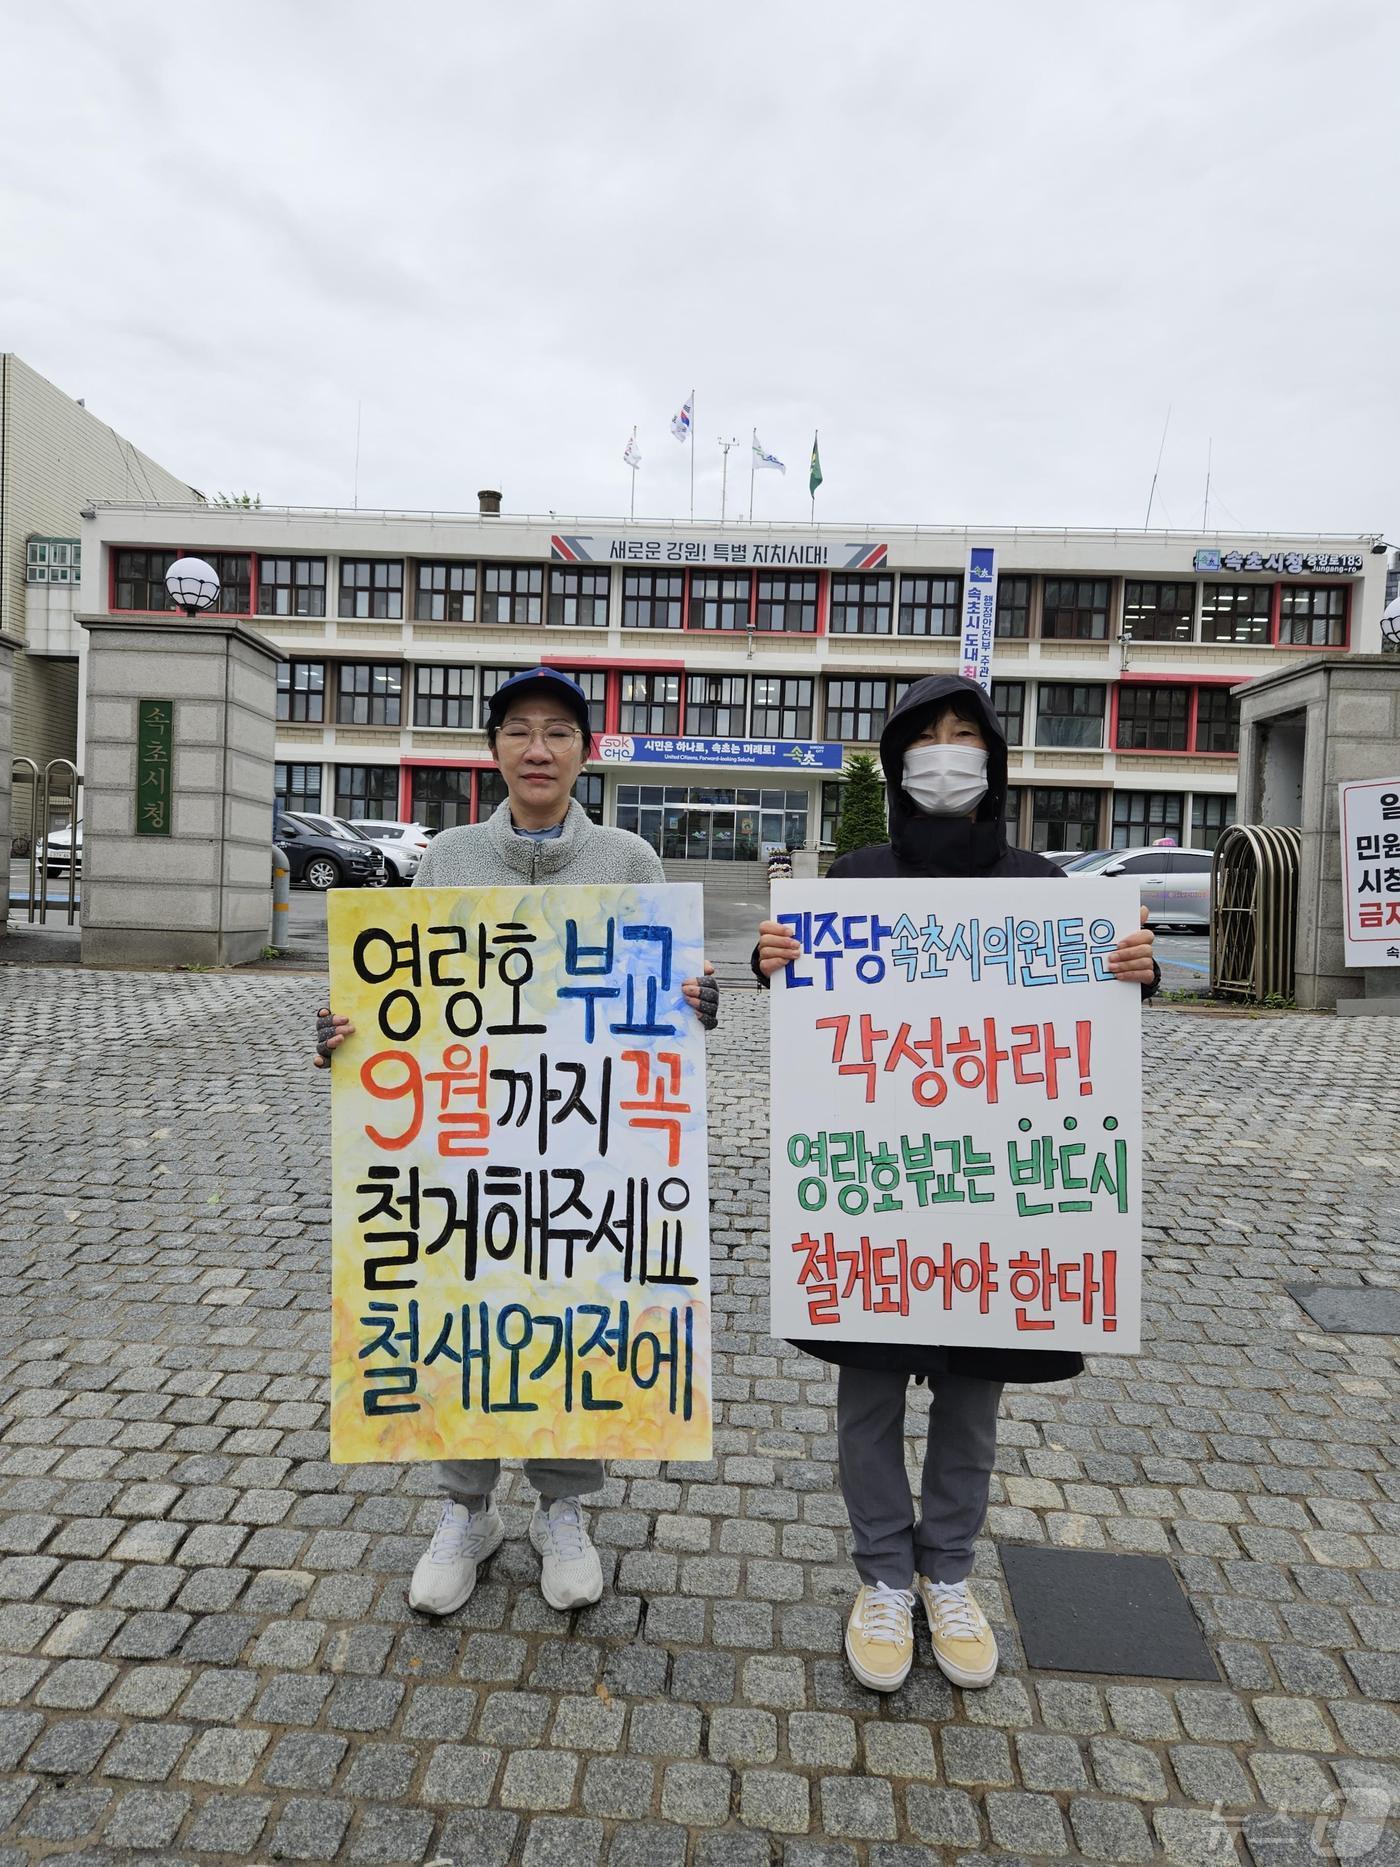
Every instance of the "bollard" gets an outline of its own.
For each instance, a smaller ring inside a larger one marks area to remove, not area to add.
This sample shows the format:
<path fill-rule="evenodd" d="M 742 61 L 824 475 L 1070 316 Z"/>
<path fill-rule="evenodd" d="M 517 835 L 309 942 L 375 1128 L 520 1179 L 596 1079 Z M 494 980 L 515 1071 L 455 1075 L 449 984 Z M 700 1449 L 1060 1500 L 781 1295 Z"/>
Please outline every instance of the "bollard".
<path fill-rule="evenodd" d="M 290 865 L 284 850 L 274 843 L 272 847 L 273 866 L 272 871 L 273 899 L 270 945 L 279 955 L 287 950 L 290 898 Z"/>

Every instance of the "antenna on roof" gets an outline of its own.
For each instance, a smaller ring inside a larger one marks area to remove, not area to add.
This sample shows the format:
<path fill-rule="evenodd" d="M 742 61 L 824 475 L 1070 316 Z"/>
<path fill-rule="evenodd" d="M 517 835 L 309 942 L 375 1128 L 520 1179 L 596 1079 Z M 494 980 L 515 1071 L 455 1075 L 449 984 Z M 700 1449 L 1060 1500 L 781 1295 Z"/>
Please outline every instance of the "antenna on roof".
<path fill-rule="evenodd" d="M 1208 449 L 1203 512 L 1203 531 L 1208 530 L 1208 519 L 1210 492 L 1211 468 L 1211 459 L 1213 444 L 1213 437 L 1208 439 Z"/>
<path fill-rule="evenodd" d="M 360 460 L 361 419 L 362 401 L 357 401 L 353 497 L 353 509 L 358 510 L 358 485 Z"/>
<path fill-rule="evenodd" d="M 1156 492 L 1157 484 L 1173 405 L 1169 403 L 1156 465 L 1152 480 L 1144 526 L 1144 530 L 1148 529 L 1152 507 Z"/>

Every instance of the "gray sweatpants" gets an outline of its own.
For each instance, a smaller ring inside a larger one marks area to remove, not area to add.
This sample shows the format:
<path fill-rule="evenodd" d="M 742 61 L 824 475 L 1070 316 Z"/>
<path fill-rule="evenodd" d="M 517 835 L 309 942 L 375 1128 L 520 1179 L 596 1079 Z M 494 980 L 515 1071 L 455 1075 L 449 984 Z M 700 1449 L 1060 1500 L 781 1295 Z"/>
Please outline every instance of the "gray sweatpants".
<path fill-rule="evenodd" d="M 904 1457 L 904 1423 L 907 1373 L 841 1366 L 838 1381 L 837 1420 L 840 1483 L 851 1523 L 856 1567 L 863 1583 L 908 1589 L 916 1572 L 936 1582 L 956 1583 L 971 1573 L 974 1541 L 984 1523 L 996 1447 L 996 1421 L 1002 1382 L 948 1374 L 934 1381 L 922 1475 L 920 1516 L 916 1524 Z"/>
<path fill-rule="evenodd" d="M 600 1489 L 605 1481 L 603 1462 L 594 1460 L 525 1460 L 525 1476 L 540 1497 L 548 1502 L 561 1497 L 582 1495 Z M 474 1504 L 492 1492 L 500 1474 L 500 1461 L 495 1458 L 469 1461 L 436 1461 L 436 1470 L 440 1488 L 453 1502 Z"/>

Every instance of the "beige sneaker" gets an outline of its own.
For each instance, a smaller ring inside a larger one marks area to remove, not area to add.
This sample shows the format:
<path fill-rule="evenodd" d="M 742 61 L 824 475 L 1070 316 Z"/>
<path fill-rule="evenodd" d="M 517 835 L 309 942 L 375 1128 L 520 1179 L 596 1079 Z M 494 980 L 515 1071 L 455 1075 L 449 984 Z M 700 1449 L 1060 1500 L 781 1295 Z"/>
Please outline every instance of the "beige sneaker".
<path fill-rule="evenodd" d="M 912 1590 L 897 1590 L 882 1583 L 860 1587 L 846 1628 L 845 1651 L 852 1670 L 859 1682 L 873 1691 L 893 1691 L 905 1681 L 912 1663 L 914 1648 L 912 1613 L 914 1598 Z"/>
<path fill-rule="evenodd" d="M 989 1685 L 996 1672 L 999 1658 L 995 1635 L 966 1583 L 937 1584 L 922 1576 L 916 1576 L 916 1585 L 926 1611 L 935 1659 L 942 1672 L 953 1682 L 967 1689 Z"/>

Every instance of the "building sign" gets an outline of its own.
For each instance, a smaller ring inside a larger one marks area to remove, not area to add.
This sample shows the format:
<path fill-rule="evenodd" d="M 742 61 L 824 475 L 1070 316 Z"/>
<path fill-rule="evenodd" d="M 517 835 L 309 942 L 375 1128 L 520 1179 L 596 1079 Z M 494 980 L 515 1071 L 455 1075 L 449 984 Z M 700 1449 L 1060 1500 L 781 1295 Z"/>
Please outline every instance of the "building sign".
<path fill-rule="evenodd" d="M 603 735 L 596 740 L 603 763 L 679 765 L 707 768 L 780 769 L 808 772 L 840 772 L 843 764 L 843 747 L 838 743 L 621 735 Z"/>
<path fill-rule="evenodd" d="M 136 805 L 136 835 L 167 836 L 172 835 L 172 773 L 173 699 L 139 699 L 138 707 Z"/>
<path fill-rule="evenodd" d="M 1139 925 L 1138 889 L 1117 881 L 1080 881 L 1070 893 L 1044 881 L 884 880 L 774 882 L 771 914 L 796 934 L 802 955 L 771 981 L 771 1335 L 788 1339 L 1095 1350 L 1138 1352 L 1142 1165 L 1140 991 L 1112 978 L 1107 962 L 1119 938 Z"/>
<path fill-rule="evenodd" d="M 976 681 L 989 694 L 991 689 L 991 668 L 995 623 L 997 576 L 994 549 L 972 547 L 969 552 L 963 611 L 961 676 Z"/>
<path fill-rule="evenodd" d="M 551 558 L 557 562 L 646 564 L 705 567 L 760 567 L 865 571 L 885 567 L 888 557 L 887 543 L 854 542 L 840 543 L 765 540 L 752 538 L 708 539 L 598 535 L 552 535 Z"/>
<path fill-rule="evenodd" d="M 1400 777 L 1380 780 L 1342 783 L 1339 788 L 1343 875 L 1345 962 L 1348 967 L 1400 966 Z"/>
<path fill-rule="evenodd" d="M 1201 549 L 1194 554 L 1193 569 L 1204 572 L 1259 573 L 1290 575 L 1313 574 L 1327 576 L 1360 575 L 1363 569 L 1363 557 L 1358 554 L 1340 554 L 1250 551 Z"/>
<path fill-rule="evenodd" d="M 709 1459 L 712 1447 L 705 1035 L 681 988 L 703 970 L 703 891 L 696 885 L 518 887 L 333 891 L 329 898 L 331 1001 L 351 1017 L 356 1033 L 336 1054 L 332 1078 L 331 1458 L 337 1462 L 497 1458 Z"/>

